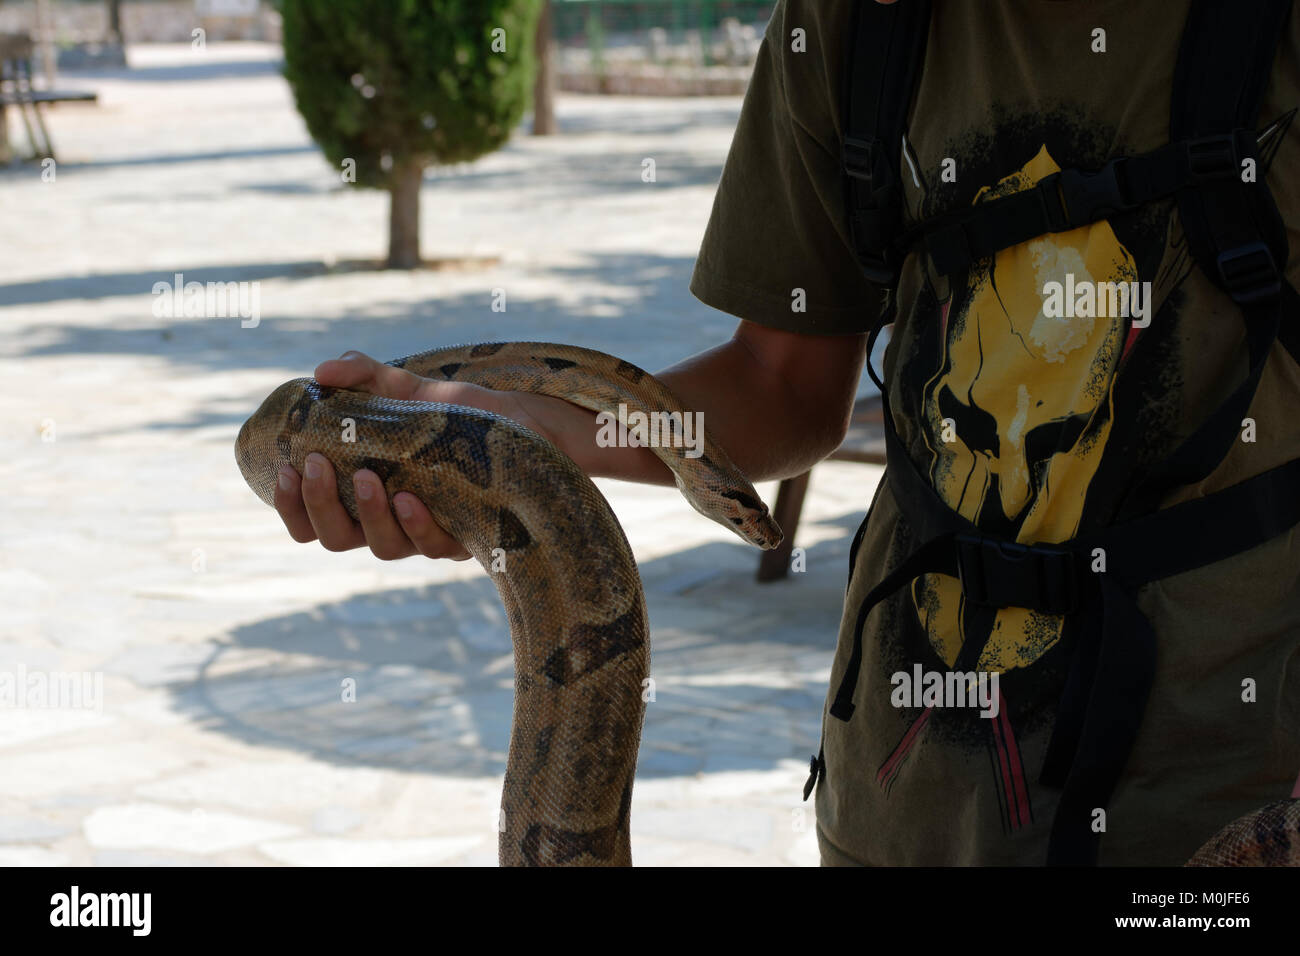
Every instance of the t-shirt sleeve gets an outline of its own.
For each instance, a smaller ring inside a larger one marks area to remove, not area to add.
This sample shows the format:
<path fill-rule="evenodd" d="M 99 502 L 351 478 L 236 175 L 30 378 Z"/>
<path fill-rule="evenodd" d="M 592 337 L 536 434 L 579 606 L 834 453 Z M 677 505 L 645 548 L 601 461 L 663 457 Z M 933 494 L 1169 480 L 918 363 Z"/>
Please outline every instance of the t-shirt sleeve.
<path fill-rule="evenodd" d="M 840 94 L 845 40 L 850 28 L 852 0 L 782 0 L 776 6 L 762 42 L 692 276 L 689 290 L 705 304 L 764 326 L 810 334 L 848 334 L 868 331 L 883 307 L 884 291 L 862 275 L 849 238 L 840 150 L 841 130 Z"/>

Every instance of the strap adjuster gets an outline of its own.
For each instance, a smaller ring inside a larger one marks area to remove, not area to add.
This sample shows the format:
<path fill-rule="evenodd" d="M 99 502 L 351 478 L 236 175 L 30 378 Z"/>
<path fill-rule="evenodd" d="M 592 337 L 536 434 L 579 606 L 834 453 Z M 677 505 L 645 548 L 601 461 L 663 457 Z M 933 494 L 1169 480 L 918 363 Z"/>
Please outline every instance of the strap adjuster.
<path fill-rule="evenodd" d="M 975 604 L 996 608 L 1022 607 L 1053 614 L 1070 614 L 1080 607 L 1079 584 L 1075 554 L 1068 549 L 1043 545 L 1029 545 L 976 534 L 963 533 L 955 536 L 959 578 L 965 598 Z"/>
<path fill-rule="evenodd" d="M 897 224 L 898 187 L 880 140 L 845 136 L 842 145 L 842 163 L 846 175 L 861 184 L 851 189 L 849 225 L 853 242 L 862 271 L 869 280 L 881 286 L 892 287 L 897 283 L 900 261 L 891 246 Z"/>
<path fill-rule="evenodd" d="M 1058 172 L 1042 177 L 1035 186 L 1038 199 L 1048 231 L 1053 233 L 1067 231 L 1073 227 L 1069 223 L 1066 209 L 1059 188 L 1061 174 Z"/>
<path fill-rule="evenodd" d="M 865 181 L 873 194 L 888 177 L 880 175 L 884 156 L 878 140 L 867 140 L 845 135 L 842 145 L 842 161 L 846 174 L 853 178 Z M 887 167 L 882 171 L 888 173 Z"/>
<path fill-rule="evenodd" d="M 1188 167 L 1191 183 L 1196 184 L 1239 176 L 1240 163 L 1238 157 L 1235 134 L 1227 133 L 1193 138 L 1186 141 Z"/>
<path fill-rule="evenodd" d="M 1281 277 L 1270 249 L 1263 241 L 1254 241 L 1225 251 L 1217 257 L 1218 271 L 1226 289 L 1233 300 L 1239 304 L 1252 304 L 1272 299 L 1281 294 Z"/>

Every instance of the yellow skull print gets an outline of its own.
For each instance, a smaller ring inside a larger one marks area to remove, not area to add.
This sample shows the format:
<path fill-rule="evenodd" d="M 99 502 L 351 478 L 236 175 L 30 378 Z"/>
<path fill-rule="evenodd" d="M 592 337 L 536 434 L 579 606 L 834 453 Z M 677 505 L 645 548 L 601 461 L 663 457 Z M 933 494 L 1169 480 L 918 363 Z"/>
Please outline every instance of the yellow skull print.
<path fill-rule="evenodd" d="M 1111 391 L 1126 335 L 1127 320 L 1117 317 L 1050 317 L 1044 314 L 1044 286 L 1050 282 L 1121 282 L 1137 281 L 1136 263 L 1105 221 L 1061 233 L 1049 234 L 1004 250 L 972 267 L 968 280 L 969 293 L 954 315 L 943 306 L 943 359 L 936 375 L 925 384 L 923 433 L 931 454 L 929 479 L 945 503 L 988 533 L 1027 544 L 1063 542 L 1076 534 L 1089 486 L 1098 468 L 1111 427 Z M 1026 609 L 999 609 L 977 667 L 1002 672 L 1031 664 L 1060 638 L 1062 618 Z M 951 667 L 955 662 L 963 637 L 963 596 L 958 580 L 935 573 L 913 581 L 912 598 L 934 651 Z M 976 203 L 1031 188 L 1059 168 L 1044 146 L 1024 167 L 976 195 Z"/>

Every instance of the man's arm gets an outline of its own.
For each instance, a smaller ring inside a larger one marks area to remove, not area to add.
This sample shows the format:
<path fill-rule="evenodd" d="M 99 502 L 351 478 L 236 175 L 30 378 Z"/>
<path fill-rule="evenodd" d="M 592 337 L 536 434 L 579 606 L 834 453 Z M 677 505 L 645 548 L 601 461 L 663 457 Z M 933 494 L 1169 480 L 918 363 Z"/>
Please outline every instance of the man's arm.
<path fill-rule="evenodd" d="M 706 426 L 751 481 L 786 478 L 803 473 L 838 447 L 847 432 L 864 359 L 866 335 L 819 336 L 793 333 L 742 321 L 731 341 L 676 365 L 659 376 L 688 408 L 704 410 Z"/>
<path fill-rule="evenodd" d="M 865 351 L 865 335 L 817 336 L 781 331 L 742 321 L 731 340 L 657 374 L 688 411 L 701 412 L 712 436 L 751 480 L 781 478 L 802 473 L 839 446 L 847 429 Z M 590 475 L 671 485 L 671 473 L 648 448 L 599 447 L 595 414 L 559 399 L 522 392 L 497 392 L 461 383 L 429 381 L 354 352 L 346 358 L 324 362 L 315 373 L 322 384 L 365 389 L 388 397 L 471 405 L 506 415 L 547 437 Z M 354 481 L 361 521 L 353 521 L 339 501 L 334 470 L 322 456 L 311 455 L 305 478 L 288 468 L 282 475 L 275 504 L 291 535 L 301 543 L 318 539 L 331 552 L 369 546 L 378 557 L 388 560 L 420 553 L 430 557 L 467 558 L 467 551 L 436 524 L 423 504 L 408 492 L 394 496 L 391 509 L 378 476 L 366 470 L 344 478 Z"/>

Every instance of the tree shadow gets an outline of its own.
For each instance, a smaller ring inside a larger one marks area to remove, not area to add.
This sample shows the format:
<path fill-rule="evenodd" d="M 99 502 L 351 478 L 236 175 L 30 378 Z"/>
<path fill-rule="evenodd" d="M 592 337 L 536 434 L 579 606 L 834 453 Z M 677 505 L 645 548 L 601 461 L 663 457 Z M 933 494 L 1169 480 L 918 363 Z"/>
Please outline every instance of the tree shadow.
<path fill-rule="evenodd" d="M 159 83 L 248 78 L 283 74 L 283 61 L 278 59 L 222 59 L 218 51 L 195 51 L 191 62 L 180 64 L 164 64 L 149 66 L 129 66 L 125 68 L 111 68 L 97 67 L 62 71 L 78 81 L 112 80 L 117 81 Z"/>
<path fill-rule="evenodd" d="M 513 141 L 500 152 L 503 162 L 431 169 L 426 175 L 425 193 L 439 189 L 463 189 L 520 188 L 520 179 L 533 188 L 538 198 L 587 200 L 605 195 L 625 196 L 632 189 L 667 189 L 698 186 L 715 186 L 721 175 L 722 163 L 688 151 L 668 149 L 656 146 L 637 151 L 608 151 L 595 155 L 575 155 L 571 153 L 547 153 Z M 654 161 L 654 178 L 650 182 L 643 179 L 647 159 Z M 521 162 L 526 164 L 526 170 L 518 167 Z"/>
<path fill-rule="evenodd" d="M 704 98 L 692 98 L 691 108 L 672 118 L 666 119 L 661 111 L 626 110 L 613 113 L 561 113 L 559 120 L 560 136 L 579 136 L 588 134 L 669 135 L 704 126 L 715 126 L 734 131 L 740 112 L 740 97 Z M 617 98 L 591 96 L 609 102 L 616 102 Z M 711 104 L 707 110 L 699 107 L 703 101 Z M 583 94 L 566 94 L 565 97 L 580 98 Z"/>
<path fill-rule="evenodd" d="M 185 268 L 179 265 L 172 271 L 154 270 L 108 273 L 96 273 L 80 276 L 60 276 L 0 285 L 0 307 L 40 304 L 78 299 L 94 300 L 126 296 L 150 295 L 156 282 L 174 283 L 175 273 L 183 274 L 185 282 L 202 282 L 261 281 L 278 278 L 301 277 L 326 273 L 329 268 L 319 261 L 301 260 L 278 263 L 236 263 Z"/>
<path fill-rule="evenodd" d="M 59 172 L 65 174 L 71 171 L 123 167 L 133 167 L 236 160 L 260 160 L 279 156 L 296 155 L 320 152 L 314 144 L 304 145 L 231 149 L 191 153 L 167 153 L 96 160 L 74 160 L 60 161 Z"/>
<path fill-rule="evenodd" d="M 508 625 L 492 584 L 484 577 L 363 595 L 235 628 L 200 668 L 198 679 L 169 686 L 175 708 L 202 727 L 249 743 L 295 750 L 334 764 L 394 768 L 456 776 L 478 777 L 504 773 L 513 708 L 513 661 Z M 769 769 L 785 759 L 805 760 L 816 746 L 842 597 L 848 532 L 861 518 L 852 513 L 828 523 L 845 528 L 845 535 L 807 549 L 809 573 L 764 586 L 753 581 L 755 551 L 738 544 L 712 543 L 642 563 L 640 568 L 650 607 L 653 702 L 648 703 L 638 773 L 642 776 L 679 776 L 715 770 Z M 348 686 L 355 688 L 355 701 L 343 700 Z"/>
<path fill-rule="evenodd" d="M 493 292 L 502 274 L 492 269 L 456 274 L 461 289 L 468 273 L 482 289 L 448 293 L 449 273 L 433 270 L 414 273 L 412 279 L 428 292 L 417 299 L 379 299 L 329 315 L 303 316 L 302 301 L 330 301 L 329 288 L 302 289 L 302 282 L 327 283 L 354 270 L 309 261 L 239 264 L 183 271 L 185 282 L 265 282 L 260 291 L 260 319 L 256 327 L 242 328 L 240 318 L 154 317 L 151 287 L 157 281 L 174 287 L 174 272 L 164 270 L 95 275 L 78 279 L 36 280 L 0 288 L 0 305 L 40 304 L 66 298 L 70 281 L 87 299 L 134 295 L 140 303 L 136 314 L 145 324 L 62 323 L 48 327 L 42 337 L 11 343 L 14 356 L 127 355 L 163 359 L 181 373 L 280 368 L 307 375 L 319 362 L 351 347 L 385 360 L 433 348 L 480 341 L 554 341 L 619 352 L 631 362 L 648 366 L 679 360 L 683 354 L 682 329 L 690 329 L 702 341 L 723 341 L 735 324 L 731 318 L 682 295 L 694 265 L 693 257 L 619 252 L 588 254 L 581 263 L 546 268 L 549 284 L 568 291 L 528 298 L 518 295 L 508 299 L 506 311 L 493 311 Z M 672 308 L 671 336 L 628 335 L 629 323 L 642 330 Z M 250 411 L 263 396 L 232 394 Z M 146 427 L 175 427 L 176 419 L 166 418 Z"/>

